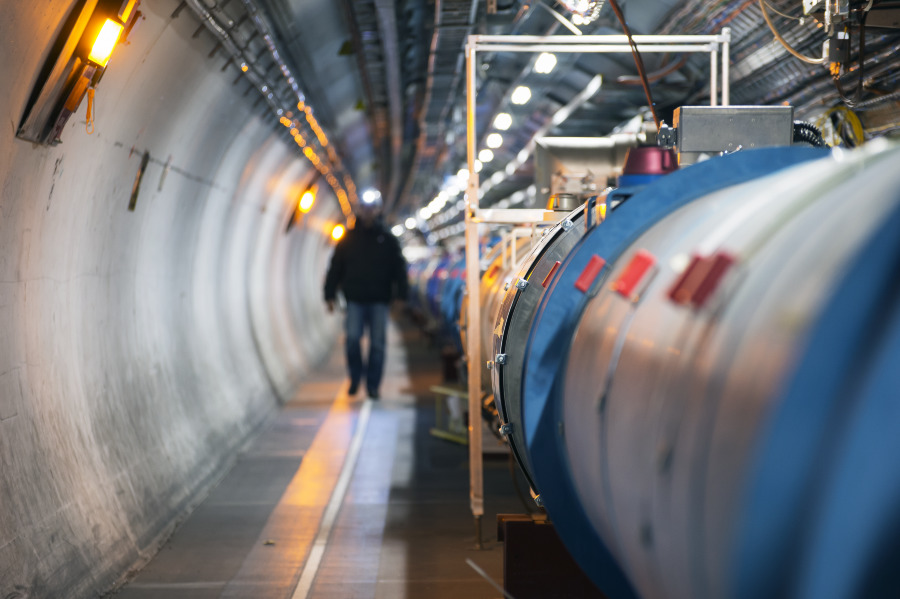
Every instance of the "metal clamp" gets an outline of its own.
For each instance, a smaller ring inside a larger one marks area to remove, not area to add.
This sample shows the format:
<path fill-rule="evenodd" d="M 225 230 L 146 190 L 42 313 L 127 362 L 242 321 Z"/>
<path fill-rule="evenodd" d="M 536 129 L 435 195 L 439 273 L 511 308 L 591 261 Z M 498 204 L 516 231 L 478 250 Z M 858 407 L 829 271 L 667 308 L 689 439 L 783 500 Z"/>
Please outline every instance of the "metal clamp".
<path fill-rule="evenodd" d="M 507 424 L 502 424 L 499 429 L 499 433 L 503 436 L 505 437 L 511 434 L 513 430 L 512 424 L 506 423 Z"/>
<path fill-rule="evenodd" d="M 525 279 L 521 278 L 517 280 L 515 284 L 517 289 L 522 290 L 526 289 L 528 285 L 528 281 Z"/>
<path fill-rule="evenodd" d="M 505 364 L 507 359 L 507 355 L 502 353 L 496 355 L 495 360 L 496 364 L 501 365 Z"/>
<path fill-rule="evenodd" d="M 562 227 L 565 231 L 569 231 L 570 230 L 574 227 L 574 223 L 572 220 L 568 219 L 562 223 Z"/>
<path fill-rule="evenodd" d="M 671 149 L 677 146 L 677 130 L 669 126 L 663 122 L 658 130 L 657 139 L 658 146 L 669 149 Z"/>

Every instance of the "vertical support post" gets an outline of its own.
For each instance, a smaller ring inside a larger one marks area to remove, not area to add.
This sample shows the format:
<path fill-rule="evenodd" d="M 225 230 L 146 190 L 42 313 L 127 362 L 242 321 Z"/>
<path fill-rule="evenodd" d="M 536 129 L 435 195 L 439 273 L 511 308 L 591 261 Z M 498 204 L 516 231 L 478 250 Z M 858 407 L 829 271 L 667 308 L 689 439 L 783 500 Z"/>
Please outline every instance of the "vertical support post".
<path fill-rule="evenodd" d="M 511 259 L 511 265 L 514 269 L 518 264 L 517 249 L 518 243 L 518 239 L 520 234 L 518 229 L 514 228 L 513 231 L 512 241 L 512 245 L 510 249 Z"/>
<path fill-rule="evenodd" d="M 723 42 L 722 45 L 722 106 L 730 106 L 730 51 L 731 29 L 726 27 L 722 31 Z"/>
<path fill-rule="evenodd" d="M 466 47 L 467 109 L 466 113 L 467 133 L 467 161 L 469 176 L 466 193 L 465 234 L 466 256 L 466 285 L 468 296 L 467 312 L 468 396 L 469 417 L 468 421 L 470 480 L 470 505 L 476 526 L 476 548 L 481 548 L 480 525 L 484 510 L 481 405 L 482 386 L 480 316 L 480 248 L 477 223 L 474 218 L 479 206 L 479 178 L 475 169 L 476 147 L 476 54 L 474 36 L 469 36 Z"/>
<path fill-rule="evenodd" d="M 710 106 L 718 106 L 718 44 L 714 44 L 714 48 L 710 50 Z"/>
<path fill-rule="evenodd" d="M 504 249 L 501 256 L 501 267 L 505 270 L 507 267 L 507 253 L 506 248 L 508 248 L 510 244 L 511 237 L 512 231 L 504 231 L 502 234 L 502 245 Z"/>

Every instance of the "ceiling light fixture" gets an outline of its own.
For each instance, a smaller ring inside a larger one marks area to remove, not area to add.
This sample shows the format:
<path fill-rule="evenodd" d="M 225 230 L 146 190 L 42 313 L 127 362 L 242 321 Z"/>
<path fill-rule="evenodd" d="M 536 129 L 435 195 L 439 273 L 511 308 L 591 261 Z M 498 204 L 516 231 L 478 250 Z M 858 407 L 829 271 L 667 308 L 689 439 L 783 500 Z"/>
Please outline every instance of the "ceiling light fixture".
<path fill-rule="evenodd" d="M 492 150 L 488 149 L 482 149 L 478 155 L 478 159 L 483 163 L 487 163 L 492 161 L 494 157 Z"/>
<path fill-rule="evenodd" d="M 400 237 L 404 232 L 404 226 L 399 224 L 394 226 L 391 230 L 392 234 L 396 237 Z"/>
<path fill-rule="evenodd" d="M 527 103 L 531 97 L 531 91 L 529 87 L 525 86 L 517 86 L 514 90 L 511 95 L 511 100 L 513 104 L 519 105 L 523 105 Z"/>
<path fill-rule="evenodd" d="M 372 204 L 378 201 L 381 197 L 381 193 L 375 189 L 369 188 L 364 191 L 362 195 L 362 201 L 366 204 Z"/>
<path fill-rule="evenodd" d="M 503 137 L 498 133 L 492 133 L 487 136 L 486 141 L 486 145 L 490 148 L 495 149 L 500 148 L 503 144 Z"/>
<path fill-rule="evenodd" d="M 576 24 L 587 24 L 597 19 L 599 16 L 604 4 L 604 0 L 558 0 L 566 9 L 573 13 L 573 17 L 579 17 L 572 20 Z"/>
<path fill-rule="evenodd" d="M 405 225 L 407 229 L 411 230 L 415 228 L 417 223 L 415 218 L 411 217 L 410 217 L 405 220 Z"/>
<path fill-rule="evenodd" d="M 512 118 L 510 114 L 505 112 L 497 114 L 493 122 L 494 127 L 498 129 L 503 131 L 507 130 L 511 127 L 512 123 Z"/>
<path fill-rule="evenodd" d="M 314 205 L 315 201 L 315 192 L 311 189 L 304 192 L 301 197 L 298 204 L 298 208 L 300 212 L 304 213 L 308 213 Z"/>
<path fill-rule="evenodd" d="M 557 57 L 553 54 L 544 52 L 539 55 L 534 64 L 534 71 L 539 74 L 549 74 L 555 67 L 557 63 Z"/>
<path fill-rule="evenodd" d="M 111 19 L 106 19 L 89 53 L 88 60 L 94 63 L 100 67 L 106 67 L 113 50 L 124 28 L 123 25 Z"/>

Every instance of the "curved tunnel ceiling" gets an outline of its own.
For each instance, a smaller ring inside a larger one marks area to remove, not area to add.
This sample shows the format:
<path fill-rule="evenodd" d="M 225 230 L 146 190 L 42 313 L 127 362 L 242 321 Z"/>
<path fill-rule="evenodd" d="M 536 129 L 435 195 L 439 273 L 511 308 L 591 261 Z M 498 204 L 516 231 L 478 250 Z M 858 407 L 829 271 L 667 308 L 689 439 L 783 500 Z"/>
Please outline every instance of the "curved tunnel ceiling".
<path fill-rule="evenodd" d="M 464 63 L 462 52 L 467 35 L 474 33 L 547 35 L 569 35 L 558 19 L 573 16 L 560 5 L 549 0 L 527 4 L 517 0 L 498 2 L 494 11 L 478 0 L 442 0 L 431 4 L 423 0 L 242 0 L 245 4 L 258 6 L 275 32 L 278 43 L 327 130 L 335 132 L 336 145 L 361 187 L 375 186 L 382 190 L 391 219 L 402 218 L 431 201 L 444 179 L 465 164 Z M 549 136 L 604 136 L 645 110 L 646 102 L 630 55 L 559 55 L 557 68 L 549 75 L 536 78 L 532 72 L 535 56 L 517 54 L 488 54 L 481 56 L 479 74 L 478 137 L 483 141 L 497 112 L 513 112 L 513 125 L 494 162 L 485 166 L 483 178 L 504 167 L 536 132 L 548 126 L 555 112 L 578 96 L 597 73 L 603 76 L 602 90 L 583 102 L 565 121 L 548 129 Z M 764 25 L 758 2 L 732 1 L 713 5 L 695 0 L 620 0 L 633 33 L 710 34 L 729 26 L 733 31 L 733 102 L 748 104 L 794 102 L 803 117 L 811 108 L 812 90 L 838 100 L 825 68 L 807 66 L 789 57 Z M 653 82 L 654 101 L 665 118 L 678 104 L 703 103 L 708 81 L 708 62 L 703 56 L 645 56 Z M 804 52 L 815 54 L 823 39 L 812 21 L 797 21 L 800 5 L 792 0 L 769 0 L 783 33 Z M 482 200 L 487 206 L 526 188 L 531 172 L 528 164 Z M 603 1 L 598 19 L 578 28 L 588 34 L 619 34 L 622 27 Z M 519 83 L 532 86 L 534 100 L 519 108 L 508 103 L 510 90 Z M 896 46 L 898 35 L 882 32 L 875 43 L 881 54 Z M 207 4 L 229 4 L 207 0 Z"/>
<path fill-rule="evenodd" d="M 365 96 L 355 59 L 346 46 L 353 36 L 339 2 L 327 0 L 262 0 L 257 4 L 269 17 L 290 63 L 294 65 L 305 93 L 319 118 L 339 139 L 338 146 L 348 161 L 360 189 L 376 183 L 374 141 L 364 108 Z"/>

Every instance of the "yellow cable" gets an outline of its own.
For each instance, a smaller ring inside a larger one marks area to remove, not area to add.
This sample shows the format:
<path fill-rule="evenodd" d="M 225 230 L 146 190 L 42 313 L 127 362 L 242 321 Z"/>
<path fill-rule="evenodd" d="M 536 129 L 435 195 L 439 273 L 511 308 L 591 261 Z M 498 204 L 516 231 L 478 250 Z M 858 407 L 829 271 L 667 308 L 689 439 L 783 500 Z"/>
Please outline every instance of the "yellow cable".
<path fill-rule="evenodd" d="M 800 53 L 793 48 L 779 33 L 772 22 L 767 11 L 765 0 L 759 0 L 759 4 L 765 21 L 775 37 L 777 41 L 779 41 L 789 53 L 804 62 L 811 64 L 818 64 L 820 65 L 825 63 L 824 57 L 820 58 L 811 58 Z"/>
<path fill-rule="evenodd" d="M 837 114 L 839 117 L 839 122 L 835 127 L 834 135 L 837 139 L 838 144 L 840 144 L 840 130 L 845 125 L 849 125 L 849 136 L 856 146 L 861 145 L 865 140 L 865 135 L 863 127 L 859 118 L 856 114 L 846 106 L 840 105 L 832 108 L 825 112 L 817 121 L 817 126 L 821 123 L 820 129 L 822 129 L 826 123 L 830 123 L 830 116 Z"/>

